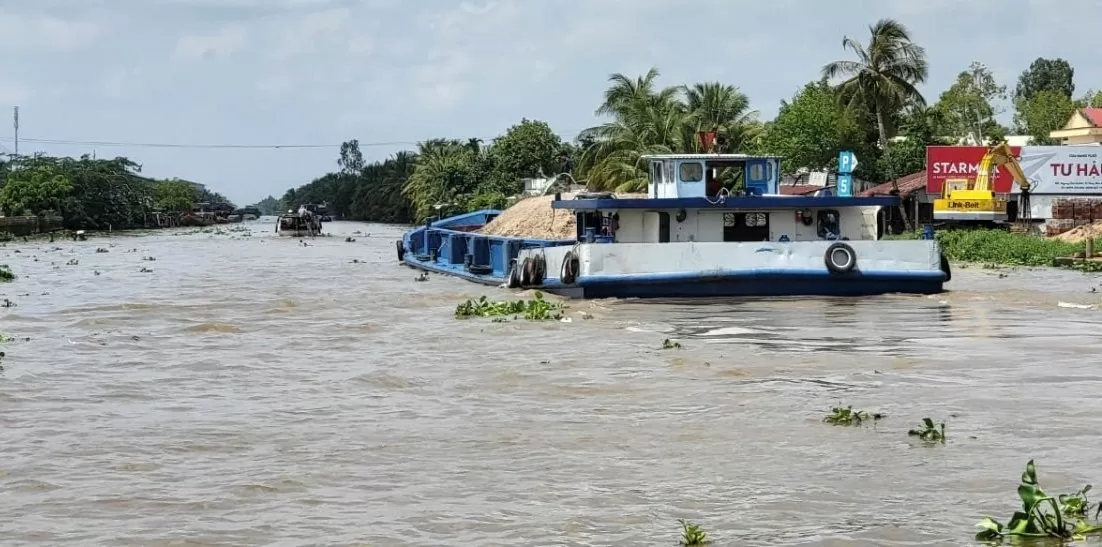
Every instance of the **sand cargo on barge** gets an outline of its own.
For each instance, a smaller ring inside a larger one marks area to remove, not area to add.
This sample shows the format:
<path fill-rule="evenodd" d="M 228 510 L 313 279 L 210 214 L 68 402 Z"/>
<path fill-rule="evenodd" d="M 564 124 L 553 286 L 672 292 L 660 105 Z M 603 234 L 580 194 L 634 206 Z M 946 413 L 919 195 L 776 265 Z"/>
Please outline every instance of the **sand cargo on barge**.
<path fill-rule="evenodd" d="M 859 296 L 892 293 L 931 294 L 941 292 L 952 275 L 935 239 L 883 240 L 878 215 L 884 209 L 898 206 L 898 197 L 783 196 L 778 191 L 780 157 L 733 154 L 648 155 L 649 177 L 647 195 L 624 198 L 609 193 L 556 196 L 549 205 L 562 225 L 569 218 L 574 226 L 568 237 L 542 239 L 487 233 L 487 228 L 512 211 L 485 210 L 433 221 L 408 232 L 396 243 L 399 261 L 414 268 L 510 288 L 536 288 L 562 296 L 584 298 L 654 298 L 821 295 L 826 296 Z M 744 180 L 745 195 L 732 195 L 722 186 L 723 170 L 737 168 Z"/>

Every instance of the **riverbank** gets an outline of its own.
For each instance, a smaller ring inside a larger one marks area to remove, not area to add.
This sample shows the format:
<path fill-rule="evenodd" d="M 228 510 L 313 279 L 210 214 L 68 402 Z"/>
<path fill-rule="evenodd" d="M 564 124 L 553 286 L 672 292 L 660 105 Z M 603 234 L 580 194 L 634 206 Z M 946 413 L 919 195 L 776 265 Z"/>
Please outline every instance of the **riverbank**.
<path fill-rule="evenodd" d="M 994 229 L 952 229 L 936 231 L 936 236 L 946 257 L 952 262 L 965 263 L 977 263 L 992 267 L 1014 266 L 1025 267 L 1054 267 L 1062 259 L 1081 255 L 1085 250 L 1085 240 L 1078 240 L 1068 237 L 1046 237 Z M 890 236 L 885 239 L 917 239 L 921 237 L 921 232 L 910 232 L 905 234 Z M 1102 249 L 1102 238 L 1094 238 L 1094 249 Z M 1063 263 L 1058 266 L 1080 268 Z"/>

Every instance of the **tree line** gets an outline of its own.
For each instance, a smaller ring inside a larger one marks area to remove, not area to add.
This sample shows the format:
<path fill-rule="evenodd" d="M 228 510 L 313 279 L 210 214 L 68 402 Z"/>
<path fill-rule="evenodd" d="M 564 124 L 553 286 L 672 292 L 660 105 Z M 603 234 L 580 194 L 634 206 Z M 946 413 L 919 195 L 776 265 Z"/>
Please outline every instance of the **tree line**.
<path fill-rule="evenodd" d="M 64 228 L 96 230 L 149 227 L 153 213 L 178 213 L 190 211 L 199 203 L 232 203 L 222 195 L 181 179 L 158 180 L 141 176 L 141 166 L 128 158 L 96 159 L 86 155 L 76 158 L 37 154 L 30 156 L 12 156 L 0 163 L 0 211 L 9 216 L 30 215 L 60 215 Z"/>

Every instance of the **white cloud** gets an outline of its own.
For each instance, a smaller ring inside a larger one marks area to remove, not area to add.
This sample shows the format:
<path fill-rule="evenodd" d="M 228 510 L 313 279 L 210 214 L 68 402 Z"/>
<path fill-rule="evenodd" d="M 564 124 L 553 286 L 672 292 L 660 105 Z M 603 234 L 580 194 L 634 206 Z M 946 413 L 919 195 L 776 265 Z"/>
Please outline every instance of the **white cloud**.
<path fill-rule="evenodd" d="M 233 54 L 247 43 L 248 37 L 248 30 L 241 24 L 229 24 L 222 27 L 217 33 L 204 35 L 196 34 L 186 35 L 179 38 L 176 44 L 175 53 L 176 58 L 188 61 L 193 61 L 207 58 L 211 56 L 225 58 Z"/>
<path fill-rule="evenodd" d="M 848 55 L 839 47 L 843 34 L 866 40 L 867 26 L 882 17 L 898 17 L 929 52 L 931 76 L 923 91 L 933 100 L 974 57 L 989 64 L 1003 83 L 1012 87 L 1018 74 L 1037 56 L 1067 58 L 1075 68 L 1078 89 L 1102 88 L 1102 60 L 1092 54 L 1090 33 L 1068 33 L 1069 23 L 1102 19 L 1099 0 L 1061 0 L 1061 10 L 1051 10 L 1050 0 L 1025 0 L 1010 11 L 986 10 L 995 0 L 962 3 L 956 0 L 843 0 L 835 4 L 801 0 L 685 0 L 591 0 L 567 3 L 549 0 L 0 0 L 0 51 L 7 53 L 0 104 L 22 103 L 26 134 L 41 138 L 162 142 L 337 142 L 354 136 L 362 141 L 406 141 L 438 136 L 492 137 L 522 117 L 544 119 L 565 135 L 590 125 L 610 72 L 637 75 L 656 65 L 665 85 L 714 79 L 740 86 L 764 117 L 772 116 L 779 102 L 816 76 L 824 63 Z M 330 168 L 336 151 L 239 152 L 140 148 L 116 151 L 138 159 L 157 172 L 210 182 L 236 199 L 254 199 L 303 182 Z M 365 146 L 365 154 L 385 155 L 395 150 Z M 169 62 L 212 58 L 220 62 Z M 83 153 L 78 146 L 58 153 Z"/>
<path fill-rule="evenodd" d="M 26 101 L 31 95 L 31 91 L 27 86 L 13 82 L 0 81 L 0 105 L 18 105 Z"/>
<path fill-rule="evenodd" d="M 40 14 L 29 15 L 0 11 L 0 49 L 15 52 L 42 50 L 66 51 L 89 46 L 102 35 L 103 27 L 95 22 L 66 20 Z"/>

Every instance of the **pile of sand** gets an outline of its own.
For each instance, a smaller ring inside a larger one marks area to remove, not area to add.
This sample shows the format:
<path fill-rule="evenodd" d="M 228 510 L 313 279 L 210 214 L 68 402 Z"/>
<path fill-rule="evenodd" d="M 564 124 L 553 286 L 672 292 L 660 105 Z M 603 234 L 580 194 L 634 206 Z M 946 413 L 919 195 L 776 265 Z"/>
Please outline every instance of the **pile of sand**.
<path fill-rule="evenodd" d="M 577 226 L 574 214 L 571 210 L 552 209 L 551 204 L 554 200 L 554 195 L 524 198 L 502 212 L 499 216 L 478 231 L 488 235 L 519 237 L 553 240 L 574 240 L 577 236 Z M 646 197 L 646 194 L 617 194 L 618 199 Z M 560 199 L 569 200 L 574 198 L 575 193 L 563 193 Z"/>
<path fill-rule="evenodd" d="M 1095 239 L 1102 238 L 1102 221 L 1096 221 L 1092 224 L 1078 226 L 1067 231 L 1050 237 L 1052 238 L 1070 243 L 1080 243 L 1089 239 Z"/>

